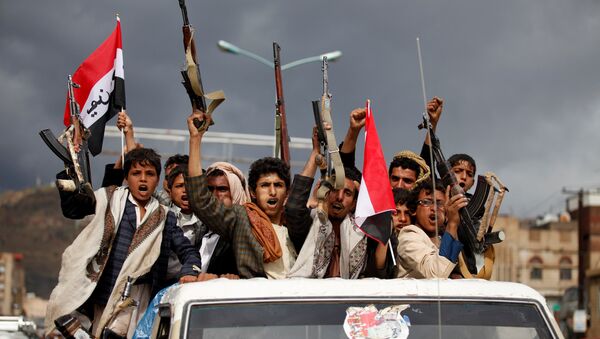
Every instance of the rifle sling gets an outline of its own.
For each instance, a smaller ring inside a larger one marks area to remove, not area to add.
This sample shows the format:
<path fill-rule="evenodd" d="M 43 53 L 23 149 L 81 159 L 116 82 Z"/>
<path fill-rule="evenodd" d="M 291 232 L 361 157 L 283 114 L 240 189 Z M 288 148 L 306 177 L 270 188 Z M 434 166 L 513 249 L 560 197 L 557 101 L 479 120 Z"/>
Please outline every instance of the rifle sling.
<path fill-rule="evenodd" d="M 202 88 L 199 76 L 199 70 L 197 64 L 196 64 L 192 55 L 191 42 L 193 38 L 193 31 L 191 31 L 190 38 L 190 42 L 187 47 L 185 52 L 186 64 L 186 72 L 188 76 L 193 90 L 196 95 L 211 100 L 207 108 L 205 113 L 210 116 L 211 116 L 213 112 L 225 99 L 225 93 L 221 90 L 215 91 L 205 94 Z"/>

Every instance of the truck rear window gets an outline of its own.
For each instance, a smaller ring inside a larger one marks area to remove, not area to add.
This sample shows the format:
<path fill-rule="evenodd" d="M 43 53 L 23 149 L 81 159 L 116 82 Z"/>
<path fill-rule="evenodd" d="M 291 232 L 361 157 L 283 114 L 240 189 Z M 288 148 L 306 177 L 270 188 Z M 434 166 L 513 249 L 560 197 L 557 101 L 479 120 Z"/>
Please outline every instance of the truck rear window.
<path fill-rule="evenodd" d="M 554 338 L 536 305 L 527 303 L 520 303 L 445 301 L 439 302 L 435 301 L 401 302 L 355 302 L 342 300 L 338 302 L 299 302 L 243 303 L 211 305 L 192 305 L 186 324 L 186 338 L 347 338 L 343 325 L 349 308 L 362 308 L 373 305 L 378 311 L 397 304 L 406 304 L 407 308 L 401 312 L 402 322 L 408 323 L 408 338 L 437 338 L 440 330 L 443 338 L 496 338 L 501 339 Z M 441 308 L 438 313 L 438 304 Z"/>

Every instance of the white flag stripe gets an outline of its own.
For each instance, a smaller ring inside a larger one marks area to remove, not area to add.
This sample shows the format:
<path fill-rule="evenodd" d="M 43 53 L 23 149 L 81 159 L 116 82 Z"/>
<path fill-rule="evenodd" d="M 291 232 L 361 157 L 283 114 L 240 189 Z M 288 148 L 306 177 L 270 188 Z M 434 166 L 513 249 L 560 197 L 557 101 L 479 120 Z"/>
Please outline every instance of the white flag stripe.
<path fill-rule="evenodd" d="M 114 89 L 115 84 L 113 80 L 113 74 L 117 77 L 124 79 L 123 56 L 122 49 L 118 48 L 114 62 L 114 67 L 112 68 L 94 84 L 86 101 L 81 111 L 81 118 L 85 127 L 89 128 L 92 125 L 108 111 L 109 107 L 109 99 Z"/>
<path fill-rule="evenodd" d="M 124 65 L 123 52 L 121 48 L 117 48 L 116 52 L 116 56 L 114 64 L 115 76 L 124 79 Z"/>
<path fill-rule="evenodd" d="M 366 185 L 366 181 L 363 176 L 363 178 L 361 181 L 356 207 L 355 216 L 355 220 L 358 226 L 362 226 L 365 220 L 369 217 L 376 214 L 369 195 L 369 191 Z"/>
<path fill-rule="evenodd" d="M 114 89 L 114 80 L 113 82 L 114 67 L 94 84 L 84 105 L 81 110 L 81 118 L 85 127 L 89 128 L 93 124 L 108 111 L 110 98 L 110 95 Z"/>

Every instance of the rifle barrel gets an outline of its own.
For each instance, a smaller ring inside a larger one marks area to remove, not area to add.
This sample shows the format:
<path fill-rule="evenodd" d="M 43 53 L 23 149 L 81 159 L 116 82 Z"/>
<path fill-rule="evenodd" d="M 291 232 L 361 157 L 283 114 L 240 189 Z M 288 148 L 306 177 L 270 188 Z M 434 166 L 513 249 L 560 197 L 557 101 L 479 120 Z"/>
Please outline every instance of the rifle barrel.
<path fill-rule="evenodd" d="M 184 26 L 189 26 L 189 22 L 187 12 L 186 3 L 185 5 L 185 0 L 179 0 L 179 5 L 181 9 L 182 13 L 183 23 Z"/>

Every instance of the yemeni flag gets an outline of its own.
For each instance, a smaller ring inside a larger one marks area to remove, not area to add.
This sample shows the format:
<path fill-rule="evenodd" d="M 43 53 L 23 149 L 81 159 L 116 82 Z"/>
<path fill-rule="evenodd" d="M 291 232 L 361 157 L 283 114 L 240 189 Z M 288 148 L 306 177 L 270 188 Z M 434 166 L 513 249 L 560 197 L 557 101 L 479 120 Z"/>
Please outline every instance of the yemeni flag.
<path fill-rule="evenodd" d="M 387 167 L 372 113 L 370 100 L 367 100 L 366 109 L 367 113 L 365 131 L 365 138 L 364 159 L 361 184 L 358 196 L 355 215 L 355 220 L 357 224 L 366 235 L 383 244 L 387 243 L 391 234 L 391 215 L 395 208 L 392 190 L 388 177 Z"/>
<path fill-rule="evenodd" d="M 88 141 L 88 148 L 93 156 L 101 153 L 106 123 L 122 109 L 125 109 L 125 98 L 124 75 L 120 19 L 117 17 L 116 27 L 112 33 L 77 69 L 72 77 L 74 83 L 78 84 L 81 88 L 74 88 L 74 98 L 81 108 L 80 118 L 84 126 L 90 130 L 91 135 Z M 68 127 L 71 123 L 68 95 L 64 115 L 64 124 Z"/>

